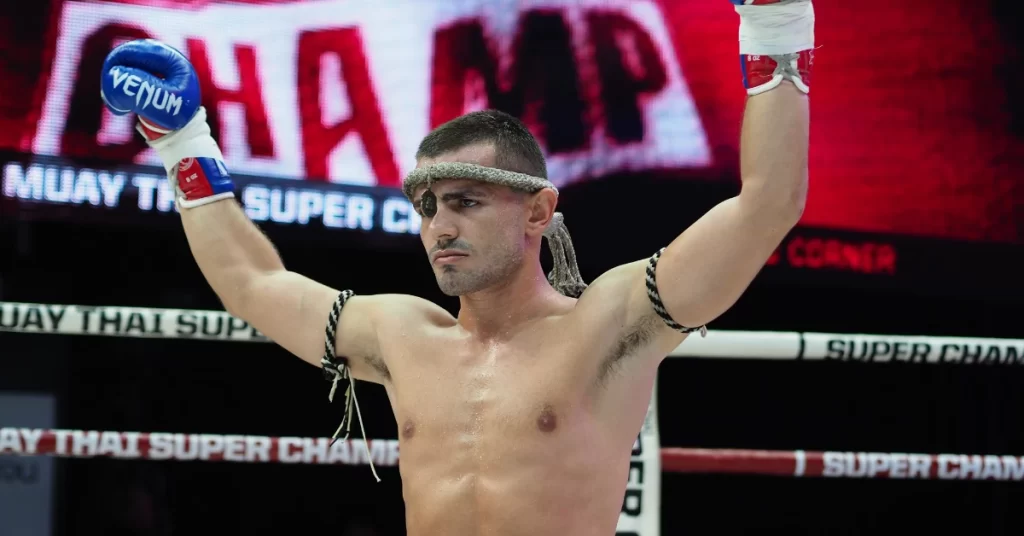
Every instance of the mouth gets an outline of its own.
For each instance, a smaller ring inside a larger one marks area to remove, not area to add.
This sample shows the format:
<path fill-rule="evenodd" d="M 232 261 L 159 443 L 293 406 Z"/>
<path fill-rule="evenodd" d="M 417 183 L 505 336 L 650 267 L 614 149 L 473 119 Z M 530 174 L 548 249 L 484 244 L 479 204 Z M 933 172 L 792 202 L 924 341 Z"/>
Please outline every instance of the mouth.
<path fill-rule="evenodd" d="M 452 250 L 444 250 L 436 252 L 432 256 L 432 262 L 435 264 L 448 264 L 459 261 L 458 260 L 467 256 L 465 253 Z"/>

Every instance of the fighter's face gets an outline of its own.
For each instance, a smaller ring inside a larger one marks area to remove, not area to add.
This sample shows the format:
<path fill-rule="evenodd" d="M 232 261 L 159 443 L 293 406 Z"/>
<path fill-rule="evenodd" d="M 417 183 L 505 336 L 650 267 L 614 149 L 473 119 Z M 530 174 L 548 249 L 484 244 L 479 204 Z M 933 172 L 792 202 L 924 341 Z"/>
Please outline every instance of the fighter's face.
<path fill-rule="evenodd" d="M 421 202 L 425 187 L 419 188 L 413 195 L 414 202 L 423 217 L 421 237 L 440 288 L 446 295 L 457 296 L 476 292 L 496 285 L 507 279 L 523 262 L 526 244 L 524 230 L 526 215 L 523 195 L 505 187 L 467 180 L 442 180 L 435 183 L 430 190 L 436 198 L 436 211 L 432 216 L 422 213 Z M 483 165 L 493 165 L 493 151 L 486 145 L 482 151 L 478 148 L 463 149 L 437 158 L 419 162 L 420 166 L 444 161 L 467 162 Z"/>

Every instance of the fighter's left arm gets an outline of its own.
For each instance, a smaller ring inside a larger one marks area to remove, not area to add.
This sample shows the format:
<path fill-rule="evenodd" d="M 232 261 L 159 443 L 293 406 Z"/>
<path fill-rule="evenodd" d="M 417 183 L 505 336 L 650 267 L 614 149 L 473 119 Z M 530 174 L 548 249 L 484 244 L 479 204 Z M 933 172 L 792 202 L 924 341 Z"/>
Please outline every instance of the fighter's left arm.
<path fill-rule="evenodd" d="M 698 328 L 712 321 L 732 306 L 746 289 L 789 231 L 796 225 L 803 211 L 808 184 L 808 148 L 809 126 L 808 97 L 787 80 L 774 90 L 748 98 L 741 136 L 741 171 L 742 185 L 740 193 L 714 207 L 669 244 L 658 261 L 655 272 L 656 287 L 666 311 L 675 322 L 686 327 Z M 652 313 L 653 308 L 645 275 L 635 274 L 629 297 L 625 300 L 626 316 L 634 321 Z M 670 331 L 660 330 L 664 337 L 671 338 Z"/>
<path fill-rule="evenodd" d="M 581 297 L 576 307 L 590 330 L 584 334 L 601 344 L 612 344 L 613 350 L 603 363 L 611 363 L 629 355 L 643 354 L 661 361 L 687 334 L 703 327 L 733 306 L 802 215 L 808 187 L 809 108 L 808 97 L 814 46 L 814 10 L 811 0 L 730 0 L 740 17 L 740 49 L 744 86 L 748 92 L 740 142 L 741 193 L 713 208 L 678 236 L 658 256 L 617 267 L 597 279 Z"/>

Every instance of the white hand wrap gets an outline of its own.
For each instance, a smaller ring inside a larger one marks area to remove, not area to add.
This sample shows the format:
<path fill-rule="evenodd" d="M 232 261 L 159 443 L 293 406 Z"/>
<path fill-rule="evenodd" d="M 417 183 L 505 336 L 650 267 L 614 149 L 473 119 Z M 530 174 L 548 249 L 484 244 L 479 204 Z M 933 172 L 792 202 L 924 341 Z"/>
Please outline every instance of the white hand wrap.
<path fill-rule="evenodd" d="M 733 6 L 740 16 L 739 49 L 741 55 L 762 55 L 773 56 L 796 53 L 814 48 L 815 36 L 814 32 L 815 14 L 811 0 L 795 0 L 797 1 L 772 5 L 754 5 Z"/>
<path fill-rule="evenodd" d="M 158 154 L 166 171 L 167 177 L 176 193 L 176 198 L 179 208 L 190 208 L 229 198 L 235 197 L 232 192 L 219 193 L 205 198 L 190 200 L 185 199 L 178 185 L 177 170 L 179 162 L 186 158 L 199 158 L 206 157 L 213 158 L 223 161 L 223 155 L 218 145 L 211 135 L 211 131 L 206 120 L 205 108 L 201 106 L 195 116 L 182 128 L 160 138 L 146 143 Z M 143 132 L 142 127 L 137 125 L 138 131 Z"/>

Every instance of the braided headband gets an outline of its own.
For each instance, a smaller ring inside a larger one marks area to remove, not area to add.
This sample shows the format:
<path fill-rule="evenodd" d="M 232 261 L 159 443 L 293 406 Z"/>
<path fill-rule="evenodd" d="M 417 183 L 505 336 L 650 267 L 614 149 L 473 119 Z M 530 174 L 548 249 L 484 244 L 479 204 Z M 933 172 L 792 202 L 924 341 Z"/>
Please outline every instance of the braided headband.
<path fill-rule="evenodd" d="M 526 174 L 461 162 L 444 162 L 413 170 L 404 180 L 403 191 L 409 200 L 413 202 L 413 195 L 419 186 L 426 185 L 427 190 L 421 198 L 421 210 L 428 216 L 432 216 L 436 211 L 436 196 L 429 190 L 435 182 L 442 180 L 460 179 L 471 180 L 504 186 L 514 190 L 532 193 L 546 188 L 558 193 L 557 188 L 548 180 Z M 547 279 L 557 291 L 564 295 L 578 298 L 587 287 L 578 269 L 575 252 L 562 214 L 556 212 L 544 233 L 553 257 L 554 265 Z"/>
<path fill-rule="evenodd" d="M 473 164 L 458 162 L 442 162 L 414 170 L 405 177 L 402 189 L 408 199 L 412 200 L 416 189 L 420 186 L 425 184 L 428 189 L 437 181 L 448 179 L 461 179 L 472 180 L 505 186 L 517 190 L 532 193 L 545 188 L 551 189 L 558 193 L 557 188 L 549 181 L 545 179 L 526 174 Z"/>

